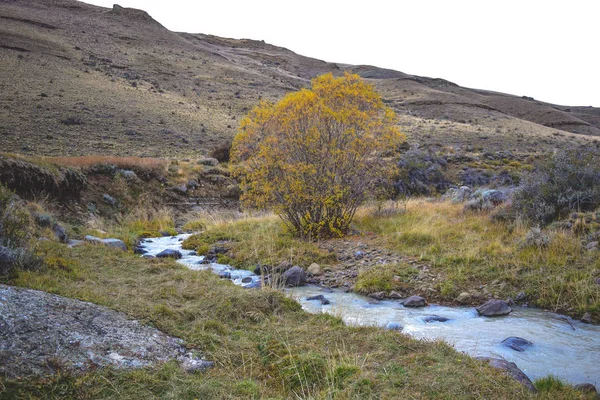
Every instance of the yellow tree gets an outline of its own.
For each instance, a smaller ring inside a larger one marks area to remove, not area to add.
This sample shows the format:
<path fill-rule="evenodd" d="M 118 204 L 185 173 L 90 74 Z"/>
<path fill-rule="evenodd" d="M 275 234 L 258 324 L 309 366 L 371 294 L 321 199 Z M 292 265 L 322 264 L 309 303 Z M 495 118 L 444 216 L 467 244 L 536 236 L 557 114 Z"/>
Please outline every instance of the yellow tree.
<path fill-rule="evenodd" d="M 395 125 L 395 113 L 381 101 L 381 97 L 357 75 L 349 74 L 336 79 L 331 73 L 313 79 L 311 88 L 290 93 L 277 103 L 263 102 L 257 106 L 243 119 L 232 146 L 232 161 L 239 164 L 234 173 L 240 178 L 243 192 L 242 201 L 245 205 L 261 208 L 272 208 L 298 236 L 310 239 L 342 236 L 346 233 L 358 207 L 366 199 L 376 180 L 383 172 L 380 153 L 396 149 L 405 139 Z"/>

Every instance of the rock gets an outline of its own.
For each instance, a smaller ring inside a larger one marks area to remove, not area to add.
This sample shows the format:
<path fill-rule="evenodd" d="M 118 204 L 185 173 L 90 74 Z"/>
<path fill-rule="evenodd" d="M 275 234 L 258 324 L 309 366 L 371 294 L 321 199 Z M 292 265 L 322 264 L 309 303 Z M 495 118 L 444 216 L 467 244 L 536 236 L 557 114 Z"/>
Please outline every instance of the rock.
<path fill-rule="evenodd" d="M 97 210 L 97 206 L 93 203 L 88 203 L 87 206 L 87 210 L 92 213 L 96 213 Z"/>
<path fill-rule="evenodd" d="M 358 259 L 362 259 L 365 255 L 366 254 L 362 251 L 356 251 L 354 254 L 354 258 L 358 260 Z"/>
<path fill-rule="evenodd" d="M 211 365 L 198 355 L 190 357 L 181 339 L 169 336 L 154 328 L 143 325 L 121 313 L 102 306 L 32 290 L 0 285 L 0 312 L 2 324 L 2 335 L 0 335 L 0 347 L 2 351 L 2 363 L 0 363 L 0 375 L 9 379 L 24 377 L 71 373 L 79 373 L 102 367 L 112 367 L 116 369 L 150 368 L 159 366 L 170 360 L 178 360 L 184 368 L 202 370 Z M 190 360 L 188 367 L 186 357 Z"/>
<path fill-rule="evenodd" d="M 403 330 L 403 326 L 396 322 L 388 322 L 390 323 L 386 324 L 385 329 L 390 330 L 402 331 Z"/>
<path fill-rule="evenodd" d="M 197 161 L 197 164 L 201 165 L 212 166 L 216 166 L 220 163 L 219 162 L 216 158 L 204 158 Z"/>
<path fill-rule="evenodd" d="M 56 238 L 62 243 L 67 243 L 68 239 L 68 236 L 64 227 L 57 223 L 53 223 L 52 230 Z"/>
<path fill-rule="evenodd" d="M 306 300 L 309 301 L 317 300 L 320 301 L 322 305 L 326 305 L 330 304 L 330 301 L 322 295 L 314 295 L 316 296 L 307 297 Z"/>
<path fill-rule="evenodd" d="M 532 345 L 533 345 L 533 343 L 523 338 L 519 337 L 511 337 L 504 339 L 502 342 L 503 345 L 512 349 L 519 352 L 523 352 L 526 348 Z"/>
<path fill-rule="evenodd" d="M 82 246 L 85 242 L 82 240 L 69 239 L 67 242 L 68 247 L 72 248 Z"/>
<path fill-rule="evenodd" d="M 599 243 L 598 241 L 594 241 L 589 243 L 585 246 L 587 250 L 594 250 L 598 249 Z"/>
<path fill-rule="evenodd" d="M 219 278 L 223 279 L 227 279 L 229 280 L 231 279 L 231 275 L 230 271 L 223 271 L 219 273 Z"/>
<path fill-rule="evenodd" d="M 530 391 L 533 392 L 537 391 L 535 387 L 531 381 L 524 372 L 520 370 L 516 364 L 501 358 L 479 357 L 475 357 L 480 360 L 485 361 L 492 367 L 504 370 L 510 376 L 514 379 L 518 381 Z"/>
<path fill-rule="evenodd" d="M 518 293 L 515 298 L 515 301 L 520 302 L 525 301 L 527 298 L 526 294 L 522 291 Z"/>
<path fill-rule="evenodd" d="M 402 294 L 396 291 L 391 291 L 388 296 L 391 299 L 400 299 L 404 297 Z"/>
<path fill-rule="evenodd" d="M 252 283 L 253 281 L 252 277 L 248 277 L 250 276 L 242 278 L 241 282 L 245 284 Z"/>
<path fill-rule="evenodd" d="M 507 201 L 508 200 L 508 196 L 503 192 L 498 190 L 492 189 L 488 190 L 485 190 L 481 192 L 481 196 L 483 200 L 490 203 L 495 206 L 499 205 Z"/>
<path fill-rule="evenodd" d="M 596 278 L 595 281 L 596 284 L 599 285 L 600 285 L 600 278 Z"/>
<path fill-rule="evenodd" d="M 112 207 L 114 207 L 118 204 L 117 203 L 116 199 L 111 196 L 107 194 L 103 194 L 103 201 Z"/>
<path fill-rule="evenodd" d="M 449 200 L 453 202 L 453 203 L 457 203 L 466 201 L 473 192 L 473 190 L 467 186 L 463 186 L 459 188 L 449 188 L 446 192 L 442 197 L 443 200 Z"/>
<path fill-rule="evenodd" d="M 505 301 L 496 299 L 490 299 L 482 305 L 476 308 L 478 314 L 483 316 L 490 317 L 508 315 L 512 310 Z"/>
<path fill-rule="evenodd" d="M 189 180 L 186 185 L 189 190 L 194 190 L 198 188 L 199 186 L 198 182 L 195 180 Z"/>
<path fill-rule="evenodd" d="M 470 303 L 471 299 L 471 295 L 467 292 L 462 292 L 456 299 L 456 301 L 462 304 L 466 304 Z"/>
<path fill-rule="evenodd" d="M 386 296 L 386 292 L 380 291 L 382 292 L 376 292 L 368 294 L 368 296 L 375 299 L 380 300 L 384 299 Z"/>
<path fill-rule="evenodd" d="M 127 170 L 121 169 L 117 171 L 122 177 L 129 181 L 135 180 L 139 179 L 138 178 L 135 172 L 131 170 Z"/>
<path fill-rule="evenodd" d="M 307 272 L 314 276 L 319 276 L 323 274 L 323 272 L 318 264 L 314 263 L 313 263 L 307 268 Z"/>
<path fill-rule="evenodd" d="M 574 386 L 575 389 L 580 391 L 584 393 L 593 394 L 597 394 L 597 390 L 596 388 L 593 384 L 589 383 L 582 383 Z"/>
<path fill-rule="evenodd" d="M 178 250 L 168 249 L 167 249 L 162 251 L 155 256 L 158 258 L 171 258 L 178 259 L 182 258 L 182 254 Z"/>
<path fill-rule="evenodd" d="M 134 254 L 138 254 L 142 255 L 147 253 L 147 250 L 142 247 L 138 246 L 133 249 Z"/>
<path fill-rule="evenodd" d="M 411 296 L 402 302 L 405 308 L 406 307 L 423 307 L 427 305 L 425 298 L 418 296 Z"/>
<path fill-rule="evenodd" d="M 186 185 L 187 184 L 184 184 L 180 185 L 172 187 L 172 191 L 173 191 L 180 194 L 187 194 L 188 189 Z"/>
<path fill-rule="evenodd" d="M 113 238 L 103 239 L 99 238 L 89 235 L 84 237 L 84 241 L 92 244 L 103 245 L 113 248 L 119 249 L 127 252 L 127 247 L 125 243 L 121 240 Z"/>
<path fill-rule="evenodd" d="M 430 316 L 426 316 L 424 319 L 424 321 L 428 323 L 435 322 L 446 322 L 450 320 L 450 319 L 445 317 L 434 315 Z"/>
<path fill-rule="evenodd" d="M 15 262 L 16 264 L 17 257 L 14 251 L 8 247 L 0 246 L 0 274 L 4 274 L 3 269 L 10 269 L 7 267 L 12 267 Z"/>
<path fill-rule="evenodd" d="M 301 267 L 297 266 L 293 266 L 282 274 L 283 282 L 286 286 L 293 286 L 291 287 L 300 286 L 306 284 L 307 280 L 306 273 Z"/>
<path fill-rule="evenodd" d="M 584 323 L 591 324 L 592 322 L 591 314 L 588 312 L 587 312 L 582 316 L 581 321 Z"/>

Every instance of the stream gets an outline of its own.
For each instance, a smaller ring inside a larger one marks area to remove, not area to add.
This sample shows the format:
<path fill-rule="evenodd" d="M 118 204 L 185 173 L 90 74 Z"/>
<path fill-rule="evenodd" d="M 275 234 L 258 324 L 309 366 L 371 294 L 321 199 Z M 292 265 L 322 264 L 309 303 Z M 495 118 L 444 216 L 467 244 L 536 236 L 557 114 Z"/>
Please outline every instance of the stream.
<path fill-rule="evenodd" d="M 512 306 L 513 312 L 507 316 L 490 318 L 480 317 L 473 307 L 455 307 L 432 305 L 420 308 L 406 308 L 396 300 L 386 300 L 375 302 L 369 297 L 334 289 L 330 290 L 312 285 L 284 289 L 288 294 L 299 302 L 304 310 L 311 313 L 328 313 L 339 317 L 349 325 L 363 325 L 389 328 L 398 324 L 403 327 L 402 332 L 422 340 L 442 340 L 454 346 L 456 350 L 475 356 L 501 357 L 516 364 L 532 380 L 551 375 L 572 384 L 589 383 L 600 386 L 600 326 L 588 324 L 539 309 Z M 226 265 L 216 264 L 200 264 L 205 257 L 195 255 L 195 251 L 181 250 L 181 241 L 191 235 L 184 234 L 179 236 L 146 239 L 141 244 L 151 257 L 167 249 L 179 250 L 183 256 L 178 262 L 193 270 L 211 270 L 223 276 L 230 277 L 233 283 L 245 287 L 254 287 L 261 278 L 248 270 L 238 270 Z M 514 336 L 523 338 L 533 343 L 520 352 L 505 346 L 501 341 Z M 306 298 L 321 294 L 331 303 L 326 305 Z M 446 322 L 426 322 L 425 317 L 434 316 L 449 318 Z"/>

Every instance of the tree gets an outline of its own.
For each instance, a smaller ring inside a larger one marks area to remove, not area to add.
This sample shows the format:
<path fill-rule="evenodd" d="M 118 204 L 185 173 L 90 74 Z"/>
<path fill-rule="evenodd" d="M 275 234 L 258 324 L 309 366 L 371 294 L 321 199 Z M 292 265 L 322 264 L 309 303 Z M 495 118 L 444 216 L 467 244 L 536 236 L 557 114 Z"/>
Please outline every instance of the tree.
<path fill-rule="evenodd" d="M 343 236 L 347 231 L 358 207 L 366 199 L 376 180 L 385 170 L 379 154 L 396 150 L 405 138 L 395 125 L 395 113 L 384 105 L 379 95 L 357 75 L 349 74 L 336 79 L 331 73 L 313 79 L 311 88 L 290 93 L 277 103 L 263 102 L 253 109 L 242 121 L 232 147 L 232 161 L 240 164 L 234 173 L 241 178 L 244 205 L 262 208 L 272 207 L 297 236 L 312 239 Z"/>

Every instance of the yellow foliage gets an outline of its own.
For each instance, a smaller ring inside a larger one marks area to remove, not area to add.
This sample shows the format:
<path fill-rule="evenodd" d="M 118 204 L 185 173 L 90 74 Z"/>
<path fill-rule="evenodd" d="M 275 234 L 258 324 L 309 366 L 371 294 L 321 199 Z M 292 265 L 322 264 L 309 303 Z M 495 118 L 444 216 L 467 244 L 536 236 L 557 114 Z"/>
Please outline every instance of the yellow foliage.
<path fill-rule="evenodd" d="M 314 239 L 323 237 L 342 236 L 346 233 L 357 208 L 365 199 L 375 181 L 383 172 L 383 165 L 378 155 L 397 148 L 406 138 L 395 125 L 395 113 L 384 105 L 379 95 L 357 75 L 348 74 L 338 79 L 327 73 L 314 79 L 311 88 L 288 94 L 278 103 L 263 102 L 252 110 L 243 120 L 232 147 L 232 161 L 240 163 L 233 173 L 241 178 L 243 193 L 242 200 L 245 205 L 260 208 L 272 207 L 298 236 Z"/>

